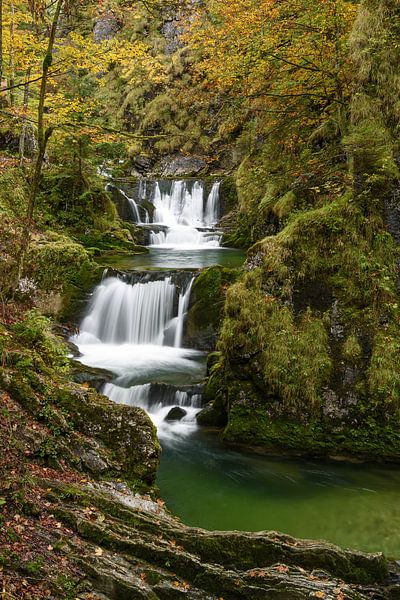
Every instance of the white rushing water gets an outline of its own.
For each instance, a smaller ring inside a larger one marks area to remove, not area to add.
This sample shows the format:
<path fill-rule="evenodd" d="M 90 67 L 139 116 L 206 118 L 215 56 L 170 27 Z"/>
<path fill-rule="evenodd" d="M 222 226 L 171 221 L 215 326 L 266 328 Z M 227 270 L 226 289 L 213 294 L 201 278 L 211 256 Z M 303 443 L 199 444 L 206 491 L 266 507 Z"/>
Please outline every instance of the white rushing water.
<path fill-rule="evenodd" d="M 140 406 L 148 412 L 157 427 L 159 437 L 172 442 L 181 436 L 188 435 L 196 428 L 195 416 L 199 409 L 201 398 L 196 394 L 189 394 L 184 390 L 177 390 L 174 396 L 169 395 L 166 403 L 149 401 L 152 382 L 175 383 L 181 380 L 183 385 L 200 380 L 204 372 L 200 352 L 182 348 L 184 322 L 188 308 L 193 277 L 180 290 L 170 275 L 162 279 L 131 284 L 116 277 L 105 278 L 97 287 L 90 302 L 87 315 L 82 321 L 80 333 L 72 338 L 82 354 L 79 360 L 84 364 L 109 370 L 116 375 L 116 380 L 104 386 L 103 393 L 116 402 Z M 179 421 L 166 421 L 165 418 L 172 406 L 184 406 L 185 416 Z"/>
<path fill-rule="evenodd" d="M 132 406 L 139 406 L 145 410 L 149 414 L 157 428 L 158 436 L 163 439 L 167 439 L 170 443 L 179 440 L 182 436 L 186 436 L 193 432 L 197 427 L 195 417 L 201 407 L 201 396 L 198 394 L 189 395 L 186 391 L 181 390 L 177 390 L 173 399 L 166 402 L 159 400 L 152 400 L 151 395 L 151 384 L 147 384 L 132 386 L 127 389 L 111 383 L 104 384 L 103 393 L 115 402 Z M 177 406 L 182 408 L 186 413 L 180 421 L 173 421 L 165 420 L 171 409 Z"/>
<path fill-rule="evenodd" d="M 160 184 L 156 182 L 152 200 L 154 207 L 153 224 L 163 225 L 163 231 L 151 231 L 149 243 L 153 246 L 185 247 L 189 249 L 194 247 L 199 248 L 219 247 L 221 236 L 217 231 L 202 231 L 203 228 L 213 228 L 218 221 L 219 213 L 219 192 L 220 182 L 214 182 L 207 200 L 205 200 L 203 183 L 197 181 L 189 185 L 185 180 L 178 180 L 173 182 L 168 191 L 162 191 Z"/>
<path fill-rule="evenodd" d="M 120 193 L 127 201 L 130 207 L 132 212 L 133 220 L 135 223 L 140 225 L 149 223 L 149 216 L 148 212 L 145 208 L 141 207 L 142 211 L 143 211 L 145 216 L 145 220 L 143 222 L 140 216 L 139 209 L 138 205 L 133 198 L 127 195 L 123 190 L 118 188 Z"/>

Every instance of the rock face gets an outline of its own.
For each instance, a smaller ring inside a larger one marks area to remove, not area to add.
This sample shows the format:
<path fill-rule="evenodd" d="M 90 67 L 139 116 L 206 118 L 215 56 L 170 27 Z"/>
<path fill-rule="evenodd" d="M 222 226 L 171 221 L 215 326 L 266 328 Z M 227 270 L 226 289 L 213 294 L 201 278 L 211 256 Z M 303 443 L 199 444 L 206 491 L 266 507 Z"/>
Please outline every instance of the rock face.
<path fill-rule="evenodd" d="M 93 33 L 94 41 L 98 43 L 103 41 L 112 39 L 120 29 L 121 25 L 118 19 L 115 14 L 111 11 L 107 11 L 102 15 L 98 18 L 94 26 Z"/>
<path fill-rule="evenodd" d="M 179 177 L 184 176 L 188 177 L 197 175 L 206 170 L 206 164 L 203 158 L 187 156 L 177 155 L 176 156 L 166 157 L 162 160 L 160 167 L 160 174 L 165 177 Z"/>
<path fill-rule="evenodd" d="M 185 345 L 199 349 L 211 351 L 215 349 L 218 333 L 222 320 L 225 297 L 225 288 L 236 279 L 239 274 L 238 270 L 225 268 L 218 266 L 203 269 L 193 284 L 185 331 L 185 337 L 184 341 Z"/>

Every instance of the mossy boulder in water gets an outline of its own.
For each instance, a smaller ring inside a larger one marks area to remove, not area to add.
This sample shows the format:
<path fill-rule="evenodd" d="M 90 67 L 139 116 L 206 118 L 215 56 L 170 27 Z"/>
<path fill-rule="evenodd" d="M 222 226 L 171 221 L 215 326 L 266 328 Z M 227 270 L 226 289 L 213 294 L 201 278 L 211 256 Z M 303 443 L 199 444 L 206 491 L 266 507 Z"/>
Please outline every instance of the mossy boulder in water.
<path fill-rule="evenodd" d="M 186 416 L 187 412 L 182 408 L 178 406 L 172 408 L 171 409 L 167 414 L 164 420 L 167 421 L 179 421 L 183 419 Z"/>

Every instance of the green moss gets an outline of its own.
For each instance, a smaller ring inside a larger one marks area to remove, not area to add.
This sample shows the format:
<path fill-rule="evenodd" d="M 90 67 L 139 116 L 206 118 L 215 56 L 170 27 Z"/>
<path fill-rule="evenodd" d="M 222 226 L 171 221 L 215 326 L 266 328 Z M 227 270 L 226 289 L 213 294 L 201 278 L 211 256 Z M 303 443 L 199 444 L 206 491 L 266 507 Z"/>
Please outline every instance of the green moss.
<path fill-rule="evenodd" d="M 280 198 L 274 204 L 272 210 L 275 215 L 281 220 L 286 218 L 291 213 L 294 208 L 296 201 L 296 196 L 292 190 L 290 190 Z"/>
<path fill-rule="evenodd" d="M 15 168 L 10 168 L 1 172 L 0 177 L 0 211 L 10 215 L 20 216 L 26 210 L 27 186 L 26 179 L 21 169 Z"/>
<path fill-rule="evenodd" d="M 400 374 L 399 370 L 400 358 L 400 345 L 398 321 L 382 331 L 378 332 L 375 336 L 371 358 L 367 376 L 368 376 L 369 393 L 374 403 L 388 407 L 397 417 L 400 413 Z"/>
<path fill-rule="evenodd" d="M 61 289 L 65 283 L 72 282 L 78 278 L 81 271 L 88 271 L 91 266 L 90 260 L 88 254 L 82 246 L 66 236 L 48 232 L 45 237 L 32 243 L 29 248 L 27 259 L 27 268 L 32 274 L 40 288 L 46 291 Z"/>
<path fill-rule="evenodd" d="M 342 354 L 344 358 L 350 361 L 356 361 L 361 357 L 362 353 L 362 349 L 360 345 L 359 341 L 356 335 L 352 332 L 346 339 L 343 345 L 342 350 Z"/>
<path fill-rule="evenodd" d="M 67 364 L 66 353 L 66 347 L 59 338 L 52 333 L 51 328 L 51 321 L 35 310 L 26 313 L 21 321 L 17 322 L 12 328 L 19 343 L 28 347 L 32 354 L 32 350 L 39 355 L 46 365 L 57 368 L 64 368 Z M 37 366 L 36 356 L 32 356 L 31 358 Z"/>
<path fill-rule="evenodd" d="M 239 274 L 238 270 L 216 266 L 203 269 L 193 284 L 191 296 L 191 306 L 188 314 L 187 325 L 187 330 L 189 335 L 194 336 L 205 326 L 218 330 L 220 326 L 225 297 L 225 292 L 228 286 L 236 280 Z"/>
<path fill-rule="evenodd" d="M 300 321 L 296 322 L 289 308 L 274 297 L 258 288 L 261 284 L 260 275 L 254 271 L 229 289 L 226 302 L 226 314 L 218 346 L 222 351 L 226 360 L 231 364 L 240 363 L 239 370 L 252 371 L 255 379 L 259 378 L 261 384 L 280 400 L 284 406 L 299 409 L 305 405 L 312 411 L 319 406 L 321 388 L 329 381 L 331 365 L 329 354 L 328 335 L 324 323 L 309 311 L 304 313 Z M 253 356 L 251 363 L 240 357 Z"/>
<path fill-rule="evenodd" d="M 148 249 L 142 246 L 137 245 L 133 240 L 132 233 L 128 228 L 122 229 L 116 229 L 103 232 L 101 231 L 93 231 L 89 234 L 79 235 L 75 237 L 90 253 L 96 256 L 108 253 L 116 254 L 117 253 L 129 254 L 144 253 L 148 252 Z"/>

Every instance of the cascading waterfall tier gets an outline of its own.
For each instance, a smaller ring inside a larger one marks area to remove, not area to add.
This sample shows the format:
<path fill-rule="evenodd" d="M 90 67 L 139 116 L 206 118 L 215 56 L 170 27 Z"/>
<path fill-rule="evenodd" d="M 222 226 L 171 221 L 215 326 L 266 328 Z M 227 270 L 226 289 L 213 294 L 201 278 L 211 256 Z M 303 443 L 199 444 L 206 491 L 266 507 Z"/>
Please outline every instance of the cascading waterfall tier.
<path fill-rule="evenodd" d="M 162 245 L 167 246 L 193 246 L 216 247 L 220 245 L 221 234 L 213 229 L 218 221 L 219 203 L 219 190 L 220 182 L 215 182 L 206 201 L 205 200 L 204 187 L 202 182 L 196 181 L 190 185 L 184 180 L 173 181 L 170 188 L 164 189 L 156 182 L 152 200 L 154 206 L 153 223 L 166 226 L 167 230 L 157 231 L 151 231 L 150 238 L 151 245 L 156 246 Z M 205 228 L 211 228 L 211 230 L 204 231 Z"/>
<path fill-rule="evenodd" d="M 185 385 L 202 377 L 204 372 L 200 352 L 182 348 L 184 322 L 188 308 L 191 289 L 194 278 L 191 273 L 185 274 L 141 274 L 139 278 L 121 273 L 117 276 L 105 276 L 95 290 L 90 303 L 87 316 L 82 321 L 80 333 L 72 338 L 79 348 L 82 354 L 79 360 L 88 365 L 107 369 L 115 373 L 116 379 L 105 386 L 103 392 L 114 401 L 141 406 L 148 412 L 157 426 L 161 437 L 169 438 L 191 432 L 196 426 L 194 417 L 202 401 L 197 388 L 196 393 L 168 385 L 168 378 L 173 370 L 175 378 L 180 378 Z M 185 406 L 186 414 L 180 423 L 164 423 L 164 418 L 171 406 Z M 164 381 L 160 389 L 159 381 Z"/>
<path fill-rule="evenodd" d="M 200 392 L 195 390 L 188 391 L 183 389 L 175 389 L 174 386 L 164 386 L 165 389 L 160 393 L 160 386 L 156 384 L 148 384 L 138 385 L 127 388 L 121 387 L 113 383 L 106 383 L 101 392 L 117 403 L 141 407 L 149 414 L 157 428 L 159 437 L 173 441 L 178 437 L 190 434 L 197 427 L 195 417 L 202 404 L 202 396 Z M 182 408 L 185 414 L 180 421 L 171 422 L 165 419 L 171 409 L 177 406 Z"/>
<path fill-rule="evenodd" d="M 193 277 L 189 281 L 185 289 L 179 292 L 176 285 L 172 281 L 171 276 L 167 276 L 160 280 L 135 283 L 131 285 L 118 277 L 106 277 L 96 289 L 93 295 L 88 314 L 83 320 L 78 341 L 114 344 L 129 344 L 138 345 L 142 344 L 171 345 L 179 348 L 182 342 L 183 324 L 188 305 Z M 178 305 L 177 314 L 174 314 L 174 304 L 178 297 Z"/>
<path fill-rule="evenodd" d="M 109 183 L 106 188 L 113 193 L 116 203 L 124 205 L 123 218 L 127 218 L 127 211 L 134 223 L 149 231 L 149 246 L 156 246 L 200 249 L 205 248 L 219 247 L 222 234 L 216 228 L 218 222 L 221 215 L 219 193 L 221 181 L 214 181 L 210 191 L 206 193 L 206 187 L 204 181 L 198 180 L 149 180 L 141 179 L 138 184 L 124 190 Z"/>

